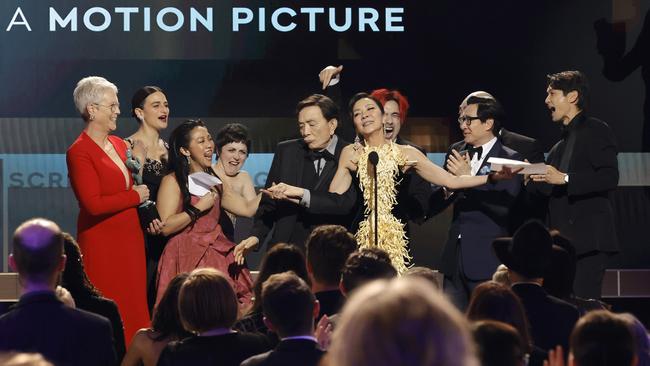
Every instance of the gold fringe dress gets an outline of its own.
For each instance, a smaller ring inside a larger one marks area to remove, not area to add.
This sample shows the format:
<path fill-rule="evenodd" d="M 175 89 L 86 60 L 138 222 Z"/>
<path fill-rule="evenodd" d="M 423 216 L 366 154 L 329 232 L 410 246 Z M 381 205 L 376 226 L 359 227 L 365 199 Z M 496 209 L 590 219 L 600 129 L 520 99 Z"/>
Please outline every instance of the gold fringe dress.
<path fill-rule="evenodd" d="M 403 223 L 392 214 L 392 210 L 397 202 L 397 177 L 400 172 L 400 167 L 405 165 L 406 159 L 398 145 L 391 142 L 378 147 L 364 146 L 358 161 L 357 175 L 364 200 L 364 219 L 359 225 L 359 229 L 355 235 L 359 248 L 375 247 L 374 236 L 375 223 L 374 218 L 374 190 L 373 177 L 368 168 L 368 154 L 373 151 L 378 152 L 379 158 L 377 169 L 377 183 L 378 241 L 377 246 L 388 253 L 393 265 L 400 274 L 406 271 L 412 258 L 408 252 L 407 241 Z"/>

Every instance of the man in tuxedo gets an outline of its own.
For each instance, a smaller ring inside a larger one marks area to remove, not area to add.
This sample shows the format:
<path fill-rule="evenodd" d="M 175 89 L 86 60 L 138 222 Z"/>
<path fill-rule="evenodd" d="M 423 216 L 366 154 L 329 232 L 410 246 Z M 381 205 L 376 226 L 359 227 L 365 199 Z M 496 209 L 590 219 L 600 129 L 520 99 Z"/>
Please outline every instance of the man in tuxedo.
<path fill-rule="evenodd" d="M 442 191 L 445 206 L 455 202 L 452 222 L 449 232 L 448 241 L 443 251 L 441 269 L 445 276 L 445 291 L 461 310 L 467 306 L 469 296 L 476 285 L 491 278 L 499 263 L 491 248 L 491 243 L 494 238 L 508 235 L 508 213 L 521 189 L 521 179 L 515 178 L 455 192 Z M 491 157 L 496 157 L 521 160 L 520 154 L 503 145 L 495 135 L 499 131 L 503 112 L 499 103 L 492 99 L 470 97 L 458 120 L 464 136 L 463 140 L 452 144 L 447 155 L 445 168 L 455 175 L 487 175 L 490 171 L 490 164 L 486 161 Z"/>
<path fill-rule="evenodd" d="M 347 143 L 338 138 L 335 132 L 338 122 L 339 108 L 329 97 L 319 94 L 313 94 L 297 104 L 298 125 L 302 138 L 280 142 L 276 149 L 266 183 L 266 189 L 273 184 L 282 182 L 292 186 L 305 188 L 299 204 L 284 200 L 274 200 L 266 196 L 262 198 L 256 214 L 251 236 L 243 241 L 242 251 L 244 252 L 260 245 L 270 233 L 269 246 L 281 242 L 292 243 L 304 249 L 306 239 L 314 227 L 323 224 L 344 224 L 348 217 L 344 215 L 320 215 L 309 212 L 312 195 L 328 192 L 330 183 L 336 172 L 341 151 Z M 243 253 L 235 253 L 236 257 Z"/>
<path fill-rule="evenodd" d="M 106 318 L 67 306 L 56 297 L 55 288 L 61 273 L 65 267 L 66 258 L 63 247 L 63 237 L 60 229 L 54 222 L 44 219 L 32 219 L 22 224 L 16 229 L 13 239 L 13 251 L 9 258 L 10 266 L 18 272 L 23 292 L 17 305 L 11 310 L 0 318 L 0 351 L 37 352 L 56 364 L 75 365 L 114 365 L 116 361 L 110 322 Z"/>
<path fill-rule="evenodd" d="M 613 133 L 606 123 L 586 114 L 589 90 L 586 76 L 581 71 L 566 71 L 548 76 L 547 96 L 545 102 L 551 113 L 552 120 L 562 125 L 563 137 L 550 151 L 547 160 L 547 174 L 531 175 L 533 182 L 527 185 L 528 190 L 541 193 L 549 197 L 548 210 L 548 224 L 551 229 L 556 229 L 573 243 L 578 258 L 574 286 L 576 296 L 587 298 L 600 298 L 604 267 L 608 256 L 618 251 L 618 241 L 614 221 L 614 214 L 609 195 L 617 186 L 619 177 L 617 157 L 617 147 Z"/>
<path fill-rule="evenodd" d="M 566 350 L 571 332 L 579 317 L 579 313 L 576 307 L 562 300 L 547 294 L 542 286 L 544 274 L 548 271 L 551 260 L 553 243 L 548 229 L 538 220 L 532 220 L 527 222 L 517 230 L 512 238 L 497 238 L 492 244 L 497 257 L 508 267 L 508 273 L 512 286 L 512 290 L 521 300 L 529 322 L 534 345 L 544 350 L 548 350 L 560 345 Z"/>
<path fill-rule="evenodd" d="M 274 350 L 249 358 L 243 362 L 241 366 L 317 366 L 324 353 L 319 347 L 314 334 L 314 319 L 319 315 L 319 303 L 304 280 L 290 271 L 270 276 L 264 284 L 262 291 L 262 298 L 264 313 L 264 321 L 269 329 L 277 333 L 281 340 Z"/>

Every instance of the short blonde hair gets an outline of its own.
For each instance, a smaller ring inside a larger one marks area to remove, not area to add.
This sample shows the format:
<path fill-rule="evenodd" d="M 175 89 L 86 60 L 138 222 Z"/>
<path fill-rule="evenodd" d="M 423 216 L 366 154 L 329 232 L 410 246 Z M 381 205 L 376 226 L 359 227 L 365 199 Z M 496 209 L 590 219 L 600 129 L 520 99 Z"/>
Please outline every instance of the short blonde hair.
<path fill-rule="evenodd" d="M 368 365 L 375 365 L 472 366 L 477 364 L 468 324 L 461 313 L 438 291 L 424 279 L 409 277 L 401 277 L 389 281 L 385 280 L 375 281 L 361 288 L 351 296 L 344 308 L 338 325 L 334 333 L 328 361 L 337 366 Z"/>
<path fill-rule="evenodd" d="M 88 119 L 87 105 L 95 103 L 100 103 L 104 93 L 109 90 L 118 93 L 118 89 L 115 84 L 102 77 L 96 76 L 89 76 L 82 79 L 78 82 L 73 94 L 74 101 L 76 108 L 79 112 L 84 120 Z"/>
<path fill-rule="evenodd" d="M 236 296 L 228 277 L 218 270 L 211 268 L 200 268 L 192 271 L 182 284 L 179 295 L 179 310 L 182 324 L 186 330 L 195 333 L 199 333 L 216 328 L 230 328 L 236 320 L 238 312 L 238 304 Z"/>

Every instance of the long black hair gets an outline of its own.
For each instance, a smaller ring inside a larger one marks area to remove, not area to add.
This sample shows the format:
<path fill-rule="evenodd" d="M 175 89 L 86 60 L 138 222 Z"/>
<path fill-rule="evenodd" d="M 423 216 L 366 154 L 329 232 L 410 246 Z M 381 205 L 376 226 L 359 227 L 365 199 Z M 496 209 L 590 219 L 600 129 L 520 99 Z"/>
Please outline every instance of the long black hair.
<path fill-rule="evenodd" d="M 64 251 L 67 258 L 64 270 L 61 277 L 61 285 L 71 292 L 72 298 L 79 300 L 83 298 L 98 297 L 102 297 L 101 293 L 90 281 L 85 271 L 79 246 L 71 234 L 63 231 L 62 235 L 64 243 Z"/>
<path fill-rule="evenodd" d="M 198 127 L 206 127 L 204 123 L 200 120 L 187 120 L 173 130 L 169 138 L 169 167 L 174 173 L 182 194 L 183 210 L 187 209 L 191 203 L 191 198 L 188 187 L 188 176 L 190 173 L 190 165 L 186 156 L 180 152 L 180 148 L 189 149 L 191 131 Z"/>

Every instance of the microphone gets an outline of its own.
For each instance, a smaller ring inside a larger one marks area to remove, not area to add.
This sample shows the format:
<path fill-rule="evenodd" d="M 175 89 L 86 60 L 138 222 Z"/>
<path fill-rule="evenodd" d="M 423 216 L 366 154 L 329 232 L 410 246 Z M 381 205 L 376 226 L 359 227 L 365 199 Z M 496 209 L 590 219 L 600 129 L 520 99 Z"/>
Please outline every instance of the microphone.
<path fill-rule="evenodd" d="M 378 153 L 375 151 L 371 151 L 368 155 L 368 162 L 374 167 L 373 171 L 374 191 L 374 230 L 374 241 L 375 247 L 378 247 L 378 207 L 377 177 L 377 166 L 379 159 Z"/>

